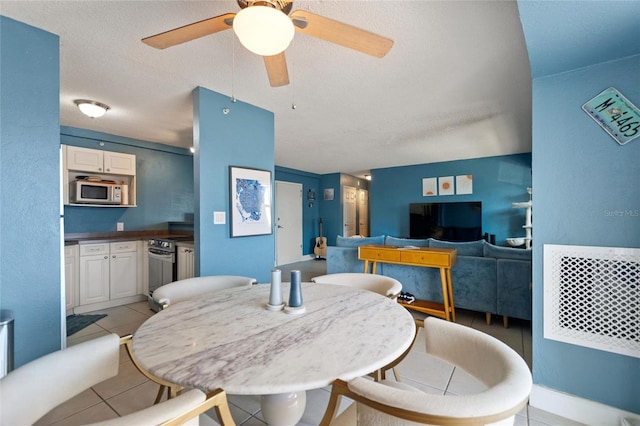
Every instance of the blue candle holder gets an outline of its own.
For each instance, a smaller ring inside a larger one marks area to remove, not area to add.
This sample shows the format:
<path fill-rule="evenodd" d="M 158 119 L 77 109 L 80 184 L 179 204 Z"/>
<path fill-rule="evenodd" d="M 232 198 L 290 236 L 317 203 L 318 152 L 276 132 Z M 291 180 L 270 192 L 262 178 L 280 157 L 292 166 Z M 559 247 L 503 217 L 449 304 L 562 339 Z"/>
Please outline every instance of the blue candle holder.
<path fill-rule="evenodd" d="M 302 313 L 305 309 L 303 305 L 303 300 L 301 286 L 301 272 L 298 270 L 292 270 L 291 273 L 290 292 L 289 296 L 288 305 L 285 309 L 285 312 L 290 313 Z"/>

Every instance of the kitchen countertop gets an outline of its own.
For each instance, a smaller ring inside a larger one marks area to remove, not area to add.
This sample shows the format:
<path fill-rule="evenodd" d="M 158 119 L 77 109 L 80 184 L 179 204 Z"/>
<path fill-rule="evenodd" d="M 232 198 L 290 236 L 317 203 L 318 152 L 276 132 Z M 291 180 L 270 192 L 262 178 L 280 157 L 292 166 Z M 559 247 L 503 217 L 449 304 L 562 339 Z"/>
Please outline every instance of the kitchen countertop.
<path fill-rule="evenodd" d="M 73 233 L 65 234 L 65 245 L 100 243 L 106 243 L 123 241 L 144 240 L 151 238 L 158 238 L 169 239 L 177 241 L 184 241 L 193 242 L 193 234 L 189 232 L 185 232 L 175 231 L 171 232 L 166 230 L 145 230 L 143 231 L 127 231 L 111 232 L 89 233 Z"/>

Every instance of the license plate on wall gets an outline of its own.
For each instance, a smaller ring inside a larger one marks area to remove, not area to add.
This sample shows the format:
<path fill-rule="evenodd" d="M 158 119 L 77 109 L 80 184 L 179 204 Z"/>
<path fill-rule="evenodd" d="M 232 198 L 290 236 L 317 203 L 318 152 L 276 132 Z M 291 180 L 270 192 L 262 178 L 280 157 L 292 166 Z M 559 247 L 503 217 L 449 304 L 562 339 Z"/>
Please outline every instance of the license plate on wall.
<path fill-rule="evenodd" d="M 582 106 L 583 110 L 607 132 L 611 136 L 615 139 L 618 144 L 623 145 L 639 137 L 640 135 L 640 110 L 632 103 L 620 93 L 617 89 L 610 87 L 602 92 Z"/>

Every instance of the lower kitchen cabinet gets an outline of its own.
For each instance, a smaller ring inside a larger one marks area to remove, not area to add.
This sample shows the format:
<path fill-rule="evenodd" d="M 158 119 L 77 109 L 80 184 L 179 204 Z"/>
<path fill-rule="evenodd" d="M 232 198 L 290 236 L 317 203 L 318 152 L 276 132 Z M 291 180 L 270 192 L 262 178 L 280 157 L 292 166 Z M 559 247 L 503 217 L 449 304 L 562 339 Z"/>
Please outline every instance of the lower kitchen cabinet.
<path fill-rule="evenodd" d="M 79 278 L 79 268 L 78 270 L 79 254 L 78 245 L 72 245 L 68 246 L 65 246 L 64 250 L 65 286 L 65 301 L 67 313 L 70 313 L 77 304 L 77 297 Z"/>
<path fill-rule="evenodd" d="M 79 305 L 84 305 L 102 302 L 138 295 L 137 244 L 133 241 L 112 243 L 88 244 L 80 245 L 79 301 Z"/>
<path fill-rule="evenodd" d="M 181 245 L 181 243 L 178 243 L 177 252 L 177 280 L 180 280 L 194 277 L 195 275 L 194 267 L 195 257 L 195 250 L 192 245 Z"/>

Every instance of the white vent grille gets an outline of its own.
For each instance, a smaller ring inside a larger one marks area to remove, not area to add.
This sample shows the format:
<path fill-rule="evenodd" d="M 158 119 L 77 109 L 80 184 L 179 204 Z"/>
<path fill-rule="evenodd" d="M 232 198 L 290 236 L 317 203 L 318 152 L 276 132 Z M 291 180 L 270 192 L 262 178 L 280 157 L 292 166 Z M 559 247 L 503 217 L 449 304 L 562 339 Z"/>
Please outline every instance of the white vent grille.
<path fill-rule="evenodd" d="M 557 245 L 544 245 L 544 337 L 564 342 L 640 358 L 640 249 Z"/>

